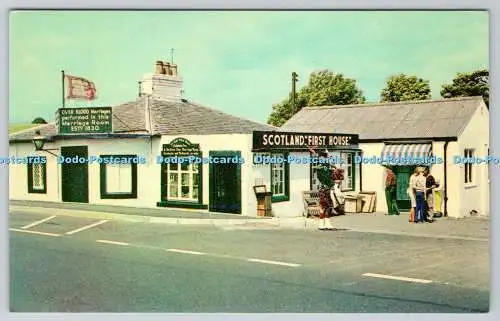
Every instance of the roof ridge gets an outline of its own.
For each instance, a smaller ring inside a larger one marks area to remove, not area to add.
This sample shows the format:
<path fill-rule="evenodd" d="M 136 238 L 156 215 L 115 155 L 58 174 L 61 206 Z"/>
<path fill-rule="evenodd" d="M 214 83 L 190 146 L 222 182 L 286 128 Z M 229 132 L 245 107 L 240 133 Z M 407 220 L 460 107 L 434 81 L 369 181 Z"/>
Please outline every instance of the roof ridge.
<path fill-rule="evenodd" d="M 442 102 L 459 101 L 470 100 L 477 100 L 482 99 L 482 96 L 468 96 L 464 97 L 459 97 L 438 99 L 420 100 L 407 101 L 391 102 L 379 102 L 360 104 L 338 105 L 333 105 L 313 106 L 303 107 L 302 109 L 314 110 L 315 109 L 335 109 L 344 108 L 361 107 L 366 108 L 370 107 L 389 106 L 403 105 L 416 104 L 435 103 Z"/>

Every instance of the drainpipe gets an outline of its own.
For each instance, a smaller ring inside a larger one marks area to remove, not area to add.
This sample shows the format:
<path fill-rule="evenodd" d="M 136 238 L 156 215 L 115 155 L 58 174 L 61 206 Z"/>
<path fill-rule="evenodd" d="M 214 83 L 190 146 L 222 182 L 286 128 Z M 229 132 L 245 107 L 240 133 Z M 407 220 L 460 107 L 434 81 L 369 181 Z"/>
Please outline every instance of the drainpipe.
<path fill-rule="evenodd" d="M 447 147 L 449 142 L 447 139 L 444 144 L 444 216 L 446 217 L 448 216 L 447 207 L 447 203 L 448 199 L 447 194 Z"/>
<path fill-rule="evenodd" d="M 360 184 L 359 182 L 360 190 L 358 191 L 362 192 L 363 191 L 362 184 L 362 161 L 361 161 L 359 165 L 359 180 Z M 361 151 L 359 153 L 362 160 L 363 155 L 363 152 Z"/>

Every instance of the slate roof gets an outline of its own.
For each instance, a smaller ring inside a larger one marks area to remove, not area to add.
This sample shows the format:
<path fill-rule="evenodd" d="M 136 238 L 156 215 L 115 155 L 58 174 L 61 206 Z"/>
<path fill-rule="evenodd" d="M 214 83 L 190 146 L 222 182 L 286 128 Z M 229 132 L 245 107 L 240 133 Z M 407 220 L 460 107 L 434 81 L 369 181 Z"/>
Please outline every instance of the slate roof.
<path fill-rule="evenodd" d="M 305 107 L 296 114 L 278 130 L 283 131 L 310 132 L 330 132 L 359 134 L 359 139 L 381 140 L 415 138 L 457 137 L 462 133 L 475 111 L 482 104 L 482 97 L 462 97 L 450 99 L 368 104 L 335 106 Z"/>
<path fill-rule="evenodd" d="M 251 133 L 255 130 L 266 131 L 278 130 L 273 126 L 260 123 L 235 116 L 185 100 L 181 102 L 161 101 L 150 98 L 149 102 L 151 122 L 151 131 L 148 132 L 145 119 L 146 117 L 145 109 L 146 103 L 146 97 L 144 96 L 133 101 L 118 105 L 113 107 L 113 134 L 132 134 L 197 135 Z M 41 135 L 49 137 L 57 135 L 55 123 L 51 123 L 46 125 L 14 133 L 9 135 L 9 141 L 29 140 L 36 136 L 36 131 L 39 130 Z"/>
<path fill-rule="evenodd" d="M 172 102 L 156 100 L 152 100 L 150 105 L 151 107 L 151 114 L 153 121 L 153 131 L 157 133 L 170 135 L 189 134 L 201 135 L 218 134 L 252 133 L 254 131 L 265 131 L 278 130 L 273 126 L 264 124 L 238 117 L 188 101 L 184 102 Z"/>

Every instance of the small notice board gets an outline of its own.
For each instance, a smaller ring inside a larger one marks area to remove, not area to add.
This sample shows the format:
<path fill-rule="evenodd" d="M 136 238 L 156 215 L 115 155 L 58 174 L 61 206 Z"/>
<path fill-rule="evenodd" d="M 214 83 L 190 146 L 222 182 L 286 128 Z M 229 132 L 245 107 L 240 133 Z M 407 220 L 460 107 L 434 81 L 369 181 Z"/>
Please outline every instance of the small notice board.
<path fill-rule="evenodd" d="M 108 133 L 112 132 L 112 107 L 87 107 L 85 108 L 62 108 L 58 110 L 57 117 L 58 126 L 60 134 L 69 134 L 92 133 Z"/>

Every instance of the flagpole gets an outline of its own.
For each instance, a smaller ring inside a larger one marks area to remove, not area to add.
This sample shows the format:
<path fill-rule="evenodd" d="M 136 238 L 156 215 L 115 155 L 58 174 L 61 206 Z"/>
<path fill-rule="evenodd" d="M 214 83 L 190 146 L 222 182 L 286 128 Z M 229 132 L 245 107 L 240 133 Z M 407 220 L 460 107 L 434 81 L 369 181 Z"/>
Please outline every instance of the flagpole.
<path fill-rule="evenodd" d="M 62 78 L 62 108 L 65 108 L 65 74 L 64 70 L 61 70 Z"/>

